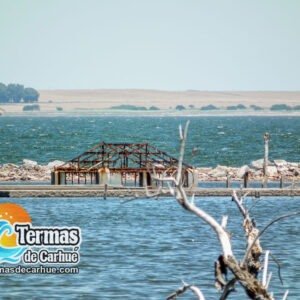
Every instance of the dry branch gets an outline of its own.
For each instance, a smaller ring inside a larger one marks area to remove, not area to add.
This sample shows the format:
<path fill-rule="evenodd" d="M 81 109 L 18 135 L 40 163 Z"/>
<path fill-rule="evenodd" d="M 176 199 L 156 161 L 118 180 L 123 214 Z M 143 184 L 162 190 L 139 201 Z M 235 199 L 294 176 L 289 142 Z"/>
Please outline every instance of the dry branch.
<path fill-rule="evenodd" d="M 178 296 L 182 295 L 183 294 L 187 291 L 190 290 L 196 295 L 198 300 L 205 300 L 205 298 L 203 294 L 199 288 L 193 285 L 189 285 L 183 282 L 183 286 L 179 288 L 174 292 L 167 297 L 166 300 L 176 300 Z"/>
<path fill-rule="evenodd" d="M 243 227 L 246 235 L 247 241 L 247 249 L 253 244 L 251 250 L 247 259 L 243 262 L 242 266 L 246 267 L 249 272 L 256 277 L 257 277 L 261 267 L 260 261 L 260 257 L 262 253 L 262 250 L 259 239 L 257 239 L 258 234 L 259 236 L 259 231 L 256 227 L 254 220 L 250 216 L 248 211 L 243 204 L 243 199 L 245 196 L 239 199 L 235 191 L 233 191 L 232 199 L 236 204 L 242 215 L 244 220 L 243 223 Z"/>
<path fill-rule="evenodd" d="M 243 196 L 239 199 L 235 191 L 232 197 L 243 217 L 243 225 L 247 240 L 246 253 L 242 262 L 238 262 L 234 256 L 229 235 L 225 228 L 227 223 L 227 216 L 222 218 L 221 225 L 211 216 L 203 210 L 195 205 L 193 197 L 189 200 L 183 187 L 182 176 L 182 167 L 189 123 L 188 121 L 183 130 L 181 126 L 179 128 L 180 144 L 180 148 L 177 171 L 176 177 L 172 176 L 166 177 L 159 177 L 154 173 L 153 179 L 160 182 L 167 182 L 171 194 L 175 196 L 178 203 L 186 210 L 194 214 L 210 226 L 215 232 L 221 245 L 222 253 L 215 263 L 215 283 L 217 288 L 223 291 L 220 300 L 225 300 L 234 289 L 236 283 L 238 282 L 244 289 L 249 298 L 255 300 L 274 300 L 273 294 L 268 291 L 268 287 L 271 275 L 267 276 L 267 261 L 265 265 L 262 283 L 256 278 L 261 269 L 260 261 L 260 257 L 262 253 L 262 249 L 260 245 L 259 238 L 272 224 L 282 219 L 296 214 L 300 214 L 299 212 L 283 216 L 276 219 L 269 223 L 260 233 L 256 226 L 254 220 L 250 218 L 249 212 L 243 204 Z M 188 289 L 192 290 L 199 299 L 205 299 L 200 290 L 197 286 L 184 285 L 169 296 L 166 300 L 171 300 L 182 294 Z M 227 281 L 228 269 L 233 276 L 231 280 Z M 160 187 L 156 193 L 162 192 Z M 286 299 L 288 291 L 284 295 L 284 299 Z M 147 196 L 150 192 L 146 189 Z"/>
<path fill-rule="evenodd" d="M 244 264 L 246 260 L 247 260 L 252 250 L 252 249 L 257 241 L 268 228 L 275 223 L 283 219 L 291 217 L 296 215 L 300 215 L 300 211 L 299 211 L 288 214 L 284 215 L 283 215 L 274 219 L 265 226 L 259 233 L 248 247 L 245 255 L 243 261 Z"/>

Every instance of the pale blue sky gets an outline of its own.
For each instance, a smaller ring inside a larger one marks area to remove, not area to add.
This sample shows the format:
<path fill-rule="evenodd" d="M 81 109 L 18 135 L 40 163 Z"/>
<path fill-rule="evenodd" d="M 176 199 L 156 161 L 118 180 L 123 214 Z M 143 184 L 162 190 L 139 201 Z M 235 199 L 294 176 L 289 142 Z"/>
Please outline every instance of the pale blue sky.
<path fill-rule="evenodd" d="M 5 83 L 16 82 L 42 89 L 53 88 L 138 88 L 172 90 L 300 90 L 300 0 L 218 0 L 80 0 L 0 0 L 0 81 Z"/>

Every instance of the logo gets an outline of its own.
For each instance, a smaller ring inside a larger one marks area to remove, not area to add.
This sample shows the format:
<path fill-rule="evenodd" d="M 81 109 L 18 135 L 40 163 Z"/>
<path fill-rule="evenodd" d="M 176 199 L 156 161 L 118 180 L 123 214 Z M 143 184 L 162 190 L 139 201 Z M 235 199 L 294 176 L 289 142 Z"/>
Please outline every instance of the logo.
<path fill-rule="evenodd" d="M 20 206 L 16 204 L 10 203 L 4 203 L 0 205 L 0 263 L 6 262 L 9 263 L 19 263 L 23 255 L 27 248 L 25 245 L 22 246 L 18 244 L 18 237 L 14 229 L 14 225 L 24 223 L 31 224 L 31 218 L 27 212 Z"/>
<path fill-rule="evenodd" d="M 0 206 L 0 264 L 6 263 L 13 264 L 23 263 L 28 266 L 37 264 L 50 266 L 67 265 L 75 265 L 79 263 L 80 259 L 79 249 L 81 241 L 81 231 L 79 227 L 48 227 L 34 226 L 30 216 L 26 210 L 18 204 L 10 203 L 2 203 Z M 58 272 L 52 272 L 57 273 L 63 273 L 63 268 L 59 268 Z"/>

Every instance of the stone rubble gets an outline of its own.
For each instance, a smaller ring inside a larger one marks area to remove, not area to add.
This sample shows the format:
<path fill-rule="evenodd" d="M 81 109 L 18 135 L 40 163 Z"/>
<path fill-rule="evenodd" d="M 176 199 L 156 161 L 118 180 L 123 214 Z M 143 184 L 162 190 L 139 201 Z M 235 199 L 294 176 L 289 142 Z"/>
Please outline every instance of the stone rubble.
<path fill-rule="evenodd" d="M 56 161 L 52 162 L 47 165 L 40 165 L 35 161 L 24 159 L 23 164 L 19 165 L 8 163 L 0 165 L 0 181 L 26 181 L 45 182 L 49 182 L 51 178 L 51 172 L 54 168 L 54 167 L 65 163 L 61 161 Z"/>
<path fill-rule="evenodd" d="M 47 165 L 40 165 L 35 161 L 24 159 L 23 164 L 19 165 L 8 163 L 0 165 L 0 181 L 23 181 L 46 182 L 50 182 L 51 175 L 51 171 L 57 166 L 64 164 L 64 162 L 56 160 L 48 163 Z M 249 175 L 249 180 L 261 180 L 263 176 L 263 159 L 262 159 L 251 162 L 250 166 L 246 165 L 239 167 L 232 167 L 219 165 L 214 168 L 204 167 L 199 167 L 195 169 L 198 174 L 199 181 L 225 181 L 228 175 L 231 180 L 241 180 L 241 179 L 247 171 Z M 292 162 L 288 162 L 284 160 L 275 160 L 270 162 L 268 168 L 268 178 L 271 180 L 280 180 L 281 177 L 293 179 L 292 178 L 300 179 L 300 163 Z"/>
<path fill-rule="evenodd" d="M 208 181 L 223 181 L 229 176 L 233 180 L 240 180 L 247 171 L 249 175 L 249 180 L 261 180 L 263 176 L 263 158 L 255 161 L 251 162 L 250 166 L 246 165 L 239 167 L 228 167 L 219 165 L 214 168 L 196 168 L 199 175 L 199 180 Z M 300 177 L 300 163 L 292 162 L 288 162 L 284 160 L 274 160 L 273 162 L 269 160 L 267 171 L 269 180 L 280 180 L 281 177 L 286 178 L 295 178 Z"/>

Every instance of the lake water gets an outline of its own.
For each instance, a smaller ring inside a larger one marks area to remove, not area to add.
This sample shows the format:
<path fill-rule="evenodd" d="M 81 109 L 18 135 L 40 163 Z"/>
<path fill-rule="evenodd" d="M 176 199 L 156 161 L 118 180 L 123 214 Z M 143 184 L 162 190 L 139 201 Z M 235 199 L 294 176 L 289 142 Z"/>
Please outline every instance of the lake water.
<path fill-rule="evenodd" d="M 118 199 L 103 200 L 102 199 L 10 199 L 26 208 L 33 220 L 33 224 L 39 226 L 80 226 L 82 230 L 80 273 L 75 275 L 2 275 L 0 281 L 1 299 L 150 299 L 165 299 L 167 295 L 181 285 L 181 280 L 198 285 L 206 295 L 206 299 L 218 299 L 217 294 L 214 288 L 214 278 L 213 263 L 220 253 L 220 248 L 215 235 L 210 228 L 199 219 L 185 211 L 173 199 L 147 200 L 143 199 L 125 203 Z M 300 219 L 296 217 L 273 225 L 262 237 L 261 242 L 264 249 L 270 249 L 272 253 L 281 264 L 281 271 L 285 286 L 280 285 L 275 262 L 271 262 L 270 267 L 273 274 L 271 289 L 277 296 L 281 296 L 286 288 L 290 289 L 290 299 L 300 299 L 300 241 L 299 237 Z M 219 220 L 224 213 L 229 215 L 228 229 L 233 235 L 232 240 L 235 256 L 240 258 L 245 246 L 241 224 L 242 220 L 231 198 L 207 198 L 196 199 L 196 203 Z M 299 198 L 266 198 L 258 200 L 251 213 L 260 229 L 276 216 L 299 209 L 300 202 Z M 247 299 L 240 287 L 231 299 Z M 187 295 L 182 299 L 194 299 L 192 295 Z M 249 198 L 249 207 L 253 204 Z"/>
<path fill-rule="evenodd" d="M 21 163 L 24 158 L 35 160 L 42 164 L 57 159 L 65 161 L 74 157 L 101 141 L 110 142 L 148 142 L 169 153 L 176 156 L 178 152 L 178 125 L 185 123 L 187 119 L 191 120 L 185 160 L 197 166 L 216 166 L 217 164 L 235 166 L 248 164 L 253 160 L 262 158 L 264 153 L 263 140 L 263 134 L 268 131 L 271 135 L 270 148 L 270 159 L 281 159 L 300 162 L 300 118 L 294 117 L 165 117 L 53 117 L 46 118 L 31 117 L 0 117 L 0 124 L 0 163 L 10 162 L 15 163 Z M 196 147 L 197 151 L 192 152 Z"/>
<path fill-rule="evenodd" d="M 111 199 L 107 200 L 83 198 L 73 199 L 56 199 L 8 199 L 22 205 L 30 214 L 36 226 L 80 226 L 82 230 L 80 273 L 75 275 L 2 275 L 0 280 L 1 298 L 7 299 L 163 299 L 181 285 L 181 280 L 198 285 L 203 291 L 207 299 L 217 299 L 214 283 L 213 263 L 220 253 L 220 248 L 213 231 L 200 220 L 186 212 L 172 199 L 149 200 L 141 199 L 124 204 L 121 199 Z M 285 159 L 289 161 L 299 161 L 300 147 L 300 118 L 284 117 L 238 117 L 234 118 L 214 117 L 193 117 L 189 118 L 177 117 L 156 118 L 124 117 L 58 117 L 54 118 L 22 117 L 15 118 L 0 117 L 0 163 L 21 163 L 23 158 L 33 159 L 43 164 L 55 159 L 64 160 L 70 159 L 100 141 L 113 142 L 149 142 L 175 156 L 178 152 L 178 125 L 190 119 L 191 123 L 185 160 L 199 166 L 214 166 L 218 164 L 237 166 L 242 165 L 263 157 L 263 134 L 267 131 L 271 133 L 270 152 L 270 159 Z M 300 221 L 298 217 L 273 225 L 261 239 L 263 248 L 271 250 L 276 259 L 280 261 L 284 287 L 280 284 L 275 263 L 271 262 L 273 274 L 271 289 L 280 300 L 286 288 L 290 289 L 290 299 L 300 299 L 300 241 L 299 237 Z M 226 214 L 230 215 L 228 228 L 233 234 L 233 243 L 235 256 L 240 258 L 245 246 L 240 215 L 230 198 L 195 199 L 197 204 L 220 220 L 222 215 Z M 300 198 L 261 198 L 251 211 L 260 229 L 276 216 L 299 209 Z M 231 299 L 245 299 L 243 291 L 239 287 Z M 188 294 L 182 299 L 194 299 L 192 295 Z M 199 150 L 193 156 L 192 151 L 195 147 Z M 9 201 L 2 198 L 1 202 Z"/>

